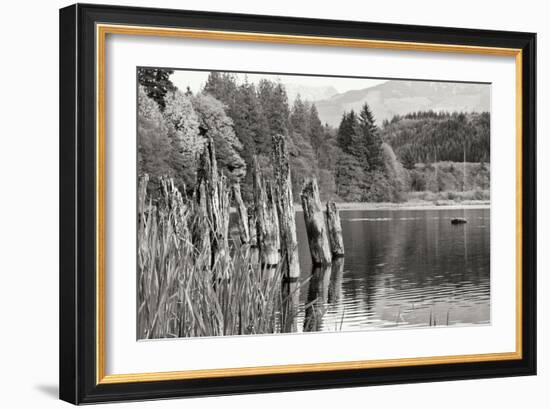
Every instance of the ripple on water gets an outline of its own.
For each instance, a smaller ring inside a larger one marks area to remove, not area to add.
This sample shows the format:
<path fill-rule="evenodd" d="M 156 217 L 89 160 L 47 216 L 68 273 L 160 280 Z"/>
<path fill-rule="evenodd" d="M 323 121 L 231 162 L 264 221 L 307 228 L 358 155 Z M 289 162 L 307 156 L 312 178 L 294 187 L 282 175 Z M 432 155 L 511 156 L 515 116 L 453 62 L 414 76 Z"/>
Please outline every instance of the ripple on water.
<path fill-rule="evenodd" d="M 490 323 L 490 214 L 488 209 L 462 210 L 437 209 L 409 211 L 354 211 L 342 212 L 345 248 L 344 271 L 332 276 L 329 284 L 328 299 L 319 299 L 318 318 L 320 322 L 318 330 L 324 331 L 377 329 L 395 327 L 424 327 L 436 325 L 485 325 Z M 304 277 L 311 271 L 305 229 L 299 218 L 298 231 L 302 269 Z M 301 291 L 299 312 L 297 320 L 302 329 L 305 316 L 304 306 L 310 302 L 311 295 L 307 283 Z M 448 221 L 455 217 L 466 217 L 470 222 L 458 229 Z"/>

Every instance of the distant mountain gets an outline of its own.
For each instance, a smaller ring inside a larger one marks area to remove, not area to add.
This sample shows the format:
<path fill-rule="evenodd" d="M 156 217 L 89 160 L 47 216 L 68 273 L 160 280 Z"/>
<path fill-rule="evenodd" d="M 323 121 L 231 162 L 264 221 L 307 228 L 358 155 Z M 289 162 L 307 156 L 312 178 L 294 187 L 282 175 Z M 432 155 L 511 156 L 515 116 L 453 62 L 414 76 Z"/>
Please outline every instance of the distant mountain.
<path fill-rule="evenodd" d="M 339 93 L 334 87 L 330 86 L 322 86 L 320 87 L 303 85 L 288 83 L 284 83 L 290 105 L 291 105 L 299 94 L 302 100 L 307 100 L 311 101 L 324 100 L 328 99 Z"/>
<path fill-rule="evenodd" d="M 425 110 L 476 112 L 490 111 L 490 86 L 485 84 L 473 84 L 415 81 L 390 80 L 384 83 L 371 87 L 359 90 L 353 90 L 333 95 L 327 99 L 315 101 L 321 120 L 337 127 L 344 112 L 352 110 L 359 111 L 366 101 L 373 111 L 376 121 L 380 126 L 384 119 L 390 119 L 397 114 L 401 115 L 416 111 L 427 111 Z"/>

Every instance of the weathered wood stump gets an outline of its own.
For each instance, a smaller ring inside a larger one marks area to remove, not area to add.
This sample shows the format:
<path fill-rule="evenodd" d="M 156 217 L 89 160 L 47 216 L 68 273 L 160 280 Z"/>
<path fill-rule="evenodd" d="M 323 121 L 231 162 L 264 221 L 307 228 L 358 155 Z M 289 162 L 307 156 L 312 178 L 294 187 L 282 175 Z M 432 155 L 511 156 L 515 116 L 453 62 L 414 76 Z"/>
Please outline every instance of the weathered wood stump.
<path fill-rule="evenodd" d="M 277 201 L 275 188 L 274 184 L 270 181 L 265 181 L 265 189 L 267 194 L 267 198 L 268 210 L 273 223 L 275 245 L 278 255 L 278 264 L 280 260 L 281 240 L 279 217 Z"/>
<path fill-rule="evenodd" d="M 193 224 L 192 238 L 194 246 L 196 249 L 195 257 L 208 257 L 208 264 L 212 264 L 211 253 L 210 222 L 209 221 L 206 200 L 206 189 L 205 182 L 203 181 L 196 187 L 194 206 L 197 206 L 196 217 Z"/>
<path fill-rule="evenodd" d="M 239 230 L 239 234 L 240 238 L 242 244 L 248 244 L 250 241 L 250 234 L 248 212 L 247 208 L 242 198 L 240 186 L 237 182 L 232 188 L 234 201 L 237 212 L 237 222 Z"/>
<path fill-rule="evenodd" d="M 256 232 L 257 244 L 259 251 L 261 264 L 266 267 L 273 267 L 279 263 L 279 232 L 276 205 L 274 201 L 273 194 L 271 187 L 267 188 L 256 160 L 254 160 L 254 170 L 253 187 L 256 224 Z"/>
<path fill-rule="evenodd" d="M 212 138 L 209 138 L 199 159 L 199 164 L 197 175 L 199 189 L 196 193 L 198 202 L 201 207 L 205 206 L 207 218 L 210 230 L 210 242 L 213 266 L 219 260 L 224 262 L 229 255 L 229 248 L 228 237 L 229 233 L 230 193 L 227 184 L 226 177 L 218 172 L 214 144 Z"/>
<path fill-rule="evenodd" d="M 327 202 L 326 208 L 326 212 L 327 224 L 329 240 L 331 251 L 333 258 L 340 257 L 344 256 L 344 244 L 343 239 L 341 222 L 338 210 L 334 202 Z"/>
<path fill-rule="evenodd" d="M 291 173 L 288 158 L 288 152 L 284 136 L 278 134 L 273 137 L 273 162 L 276 192 L 276 200 L 278 207 L 281 242 L 281 253 L 284 266 L 285 276 L 292 279 L 300 277 L 300 269 L 297 238 L 294 203 L 292 190 Z"/>
<path fill-rule="evenodd" d="M 331 263 L 332 259 L 329 241 L 327 231 L 327 226 L 319 195 L 319 191 L 316 179 L 312 179 L 305 182 L 301 192 L 301 197 L 304 217 L 312 261 L 314 265 L 327 265 Z"/>

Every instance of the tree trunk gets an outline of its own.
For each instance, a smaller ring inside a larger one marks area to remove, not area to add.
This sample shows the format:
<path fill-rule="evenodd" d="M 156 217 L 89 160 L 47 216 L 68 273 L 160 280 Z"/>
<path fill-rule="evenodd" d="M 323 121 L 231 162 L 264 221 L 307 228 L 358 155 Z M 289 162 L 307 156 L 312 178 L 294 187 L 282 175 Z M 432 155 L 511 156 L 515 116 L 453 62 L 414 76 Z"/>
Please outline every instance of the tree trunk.
<path fill-rule="evenodd" d="M 300 275 L 300 270 L 295 218 L 295 212 L 292 188 L 290 168 L 288 161 L 288 153 L 285 141 L 283 135 L 277 135 L 273 137 L 273 147 L 274 167 L 276 187 L 276 195 L 279 214 L 279 221 L 281 236 L 281 255 L 284 262 L 285 275 L 289 278 L 298 278 Z"/>
<path fill-rule="evenodd" d="M 206 200 L 206 190 L 205 183 L 203 180 L 198 186 L 195 193 L 195 206 L 198 206 L 197 216 L 193 224 L 193 235 L 192 233 L 194 247 L 197 249 L 196 256 L 199 257 L 203 254 L 207 254 L 208 259 L 211 264 L 211 258 L 210 227 L 210 223 L 208 218 L 208 214 Z"/>
<path fill-rule="evenodd" d="M 276 208 L 271 189 L 266 186 L 260 171 L 258 163 L 254 159 L 254 197 L 256 224 L 256 231 L 257 243 L 259 250 L 261 263 L 266 267 L 271 267 L 279 264 L 279 236 L 277 214 Z"/>
<path fill-rule="evenodd" d="M 250 241 L 250 236 L 248 215 L 248 211 L 246 207 L 242 198 L 240 186 L 238 183 L 233 185 L 233 192 L 234 202 L 236 207 L 238 219 L 238 223 L 240 238 L 242 244 L 248 244 Z"/>
<path fill-rule="evenodd" d="M 334 202 L 327 202 L 326 209 L 327 223 L 328 233 L 331 250 L 333 258 L 340 257 L 344 256 L 344 246 L 341 223 L 339 212 Z"/>
<path fill-rule="evenodd" d="M 229 194 L 226 177 L 218 173 L 213 139 L 209 138 L 199 160 L 198 177 L 199 186 L 198 195 L 198 202 L 201 207 L 205 206 L 208 220 L 210 227 L 210 241 L 212 258 L 211 263 L 213 267 L 218 260 L 223 261 L 229 256 L 228 234 L 229 230 L 229 213 L 230 209 Z"/>
<path fill-rule="evenodd" d="M 312 261 L 314 265 L 325 265 L 330 264 L 332 260 L 330 246 L 327 233 L 327 227 L 324 213 L 322 209 L 318 186 L 315 178 L 305 182 L 301 192 L 301 197 L 305 222 Z"/>

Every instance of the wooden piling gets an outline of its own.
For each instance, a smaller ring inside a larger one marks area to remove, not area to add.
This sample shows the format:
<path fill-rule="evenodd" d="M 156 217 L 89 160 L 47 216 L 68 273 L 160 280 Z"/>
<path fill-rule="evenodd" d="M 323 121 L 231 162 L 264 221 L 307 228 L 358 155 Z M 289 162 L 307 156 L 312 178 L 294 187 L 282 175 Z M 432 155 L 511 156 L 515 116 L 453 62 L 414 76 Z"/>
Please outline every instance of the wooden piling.
<path fill-rule="evenodd" d="M 266 180 L 265 185 L 267 196 L 268 211 L 273 224 L 275 246 L 279 255 L 278 258 L 280 262 L 281 242 L 281 235 L 280 228 L 278 207 L 276 195 L 276 190 L 274 185 L 272 181 Z"/>
<path fill-rule="evenodd" d="M 229 229 L 230 195 L 226 177 L 218 172 L 214 144 L 212 138 L 209 138 L 199 159 L 199 165 L 197 173 L 199 190 L 198 188 L 197 195 L 199 205 L 205 208 L 210 231 L 210 242 L 212 258 L 212 265 L 214 265 L 218 259 L 224 259 L 229 256 L 229 248 L 228 239 Z"/>
<path fill-rule="evenodd" d="M 269 194 L 258 164 L 254 159 L 254 170 L 253 187 L 256 224 L 256 232 L 257 244 L 259 251 L 261 264 L 268 268 L 279 264 L 279 237 L 278 222 L 276 218 L 277 212 L 273 197 L 271 188 L 269 188 Z"/>
<path fill-rule="evenodd" d="M 344 256 L 344 244 L 343 239 L 341 222 L 338 210 L 335 203 L 329 200 L 326 205 L 326 214 L 328 234 L 331 251 L 333 258 L 340 257 Z"/>
<path fill-rule="evenodd" d="M 240 185 L 237 183 L 232 186 L 234 203 L 237 211 L 237 215 L 240 239 L 242 244 L 248 244 L 250 241 L 250 233 L 248 215 L 248 211 L 246 206 L 242 198 Z"/>
<path fill-rule="evenodd" d="M 327 226 L 319 195 L 319 191 L 316 179 L 311 179 L 305 182 L 301 192 L 301 196 L 304 218 L 313 265 L 327 265 L 331 263 L 332 259 L 329 241 L 327 231 Z"/>
<path fill-rule="evenodd" d="M 292 279 L 300 277 L 300 269 L 297 238 L 294 203 L 292 190 L 291 173 L 288 158 L 288 152 L 284 136 L 278 134 L 273 137 L 273 162 L 276 192 L 276 201 L 278 206 L 281 243 L 281 253 L 284 266 L 285 276 Z"/>
<path fill-rule="evenodd" d="M 203 180 L 197 187 L 195 194 L 194 206 L 197 206 L 196 217 L 193 224 L 192 238 L 194 246 L 197 250 L 195 254 L 198 256 L 206 254 L 211 264 L 211 259 L 210 224 L 208 216 L 206 201 L 206 190 L 205 183 Z"/>

